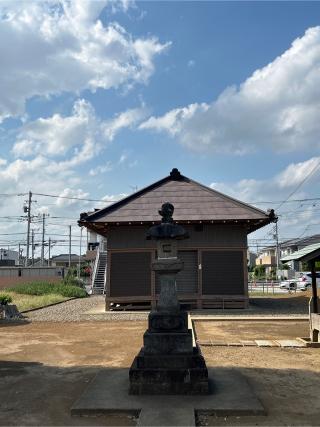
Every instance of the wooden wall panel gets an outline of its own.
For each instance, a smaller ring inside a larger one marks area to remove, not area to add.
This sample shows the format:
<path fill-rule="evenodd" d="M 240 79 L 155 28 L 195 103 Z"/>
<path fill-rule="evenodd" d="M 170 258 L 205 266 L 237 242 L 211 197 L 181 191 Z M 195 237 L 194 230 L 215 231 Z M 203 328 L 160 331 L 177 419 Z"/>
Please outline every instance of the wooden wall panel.
<path fill-rule="evenodd" d="M 177 274 L 177 288 L 178 294 L 197 294 L 198 290 L 198 255 L 197 251 L 178 251 L 178 256 L 184 263 L 184 269 Z M 156 294 L 160 294 L 160 284 L 159 277 L 160 276 L 156 275 Z"/>
<path fill-rule="evenodd" d="M 151 296 L 151 252 L 121 252 L 117 253 L 111 253 L 110 284 L 110 297 L 131 296 Z"/>
<path fill-rule="evenodd" d="M 196 225 L 184 225 L 189 234 L 189 238 L 179 242 L 179 247 L 184 248 L 227 247 L 243 247 L 247 247 L 247 233 L 245 228 L 237 225 L 231 225 L 200 224 Z M 147 230 L 151 227 L 148 225 L 130 225 L 126 226 L 109 226 L 108 231 L 108 249 L 152 248 L 156 249 L 156 242 L 153 240 L 146 240 Z"/>
<path fill-rule="evenodd" d="M 202 291 L 203 295 L 245 295 L 244 282 L 244 270 L 243 251 L 222 251 L 202 251 Z"/>

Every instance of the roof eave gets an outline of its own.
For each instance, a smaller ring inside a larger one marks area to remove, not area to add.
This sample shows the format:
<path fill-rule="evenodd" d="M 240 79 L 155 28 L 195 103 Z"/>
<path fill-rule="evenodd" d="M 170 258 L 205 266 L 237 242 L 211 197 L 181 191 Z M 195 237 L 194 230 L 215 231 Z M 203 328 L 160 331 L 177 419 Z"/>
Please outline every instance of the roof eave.
<path fill-rule="evenodd" d="M 181 224 L 187 225 L 198 224 L 204 224 L 239 225 L 246 226 L 248 233 L 250 233 L 259 229 L 273 221 L 268 217 L 265 218 L 257 219 L 238 219 L 226 220 L 222 219 L 216 220 L 187 220 L 175 221 L 176 223 Z M 94 222 L 83 220 L 78 221 L 79 226 L 84 226 L 87 228 L 97 232 L 104 230 L 109 226 L 117 226 L 140 225 L 150 225 L 159 224 L 161 220 L 157 221 L 118 221 Z"/>

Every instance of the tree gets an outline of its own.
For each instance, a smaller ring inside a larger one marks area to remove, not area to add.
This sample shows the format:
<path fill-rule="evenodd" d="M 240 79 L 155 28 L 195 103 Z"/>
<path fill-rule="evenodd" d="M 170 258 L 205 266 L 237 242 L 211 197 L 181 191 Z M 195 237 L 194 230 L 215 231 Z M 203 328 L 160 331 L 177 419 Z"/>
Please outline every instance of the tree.
<path fill-rule="evenodd" d="M 265 277 L 265 266 L 263 265 L 258 265 L 254 267 L 254 273 L 256 278 L 260 279 Z"/>

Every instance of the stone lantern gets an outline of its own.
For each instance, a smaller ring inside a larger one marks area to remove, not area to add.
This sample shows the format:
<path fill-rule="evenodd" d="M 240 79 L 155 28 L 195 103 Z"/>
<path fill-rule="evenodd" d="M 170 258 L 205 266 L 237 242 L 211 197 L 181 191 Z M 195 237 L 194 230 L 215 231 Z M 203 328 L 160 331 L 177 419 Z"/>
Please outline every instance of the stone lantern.
<path fill-rule="evenodd" d="M 177 256 L 178 241 L 189 237 L 183 226 L 174 223 L 172 217 L 175 208 L 169 202 L 163 204 L 159 213 L 162 217 L 162 223 L 150 228 L 147 235 L 147 239 L 155 239 L 157 243 L 157 258 L 152 264 L 152 268 L 160 278 L 161 290 L 156 310 L 151 311 L 148 317 L 148 328 L 143 337 L 144 345 L 134 360 L 129 373 L 131 394 L 208 394 L 208 372 L 202 355 L 198 346 L 193 347 L 192 330 L 188 328 L 188 313 L 181 310 L 177 295 L 176 282 L 176 274 L 183 269 L 183 263 Z"/>

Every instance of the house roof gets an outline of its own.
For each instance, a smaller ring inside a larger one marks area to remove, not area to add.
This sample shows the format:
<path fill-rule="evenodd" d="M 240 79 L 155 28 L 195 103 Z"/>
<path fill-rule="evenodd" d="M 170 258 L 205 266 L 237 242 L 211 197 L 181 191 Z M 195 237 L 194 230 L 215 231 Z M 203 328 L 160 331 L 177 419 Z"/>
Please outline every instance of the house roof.
<path fill-rule="evenodd" d="M 251 231 L 275 220 L 275 216 L 237 200 L 203 185 L 180 174 L 177 169 L 172 169 L 170 175 L 127 197 L 105 208 L 89 214 L 81 214 L 79 224 L 91 227 L 90 224 L 129 224 L 156 223 L 160 221 L 158 211 L 163 203 L 168 202 L 172 203 L 175 209 L 173 217 L 176 222 L 184 223 L 201 222 L 247 222 L 250 226 Z"/>
<path fill-rule="evenodd" d="M 282 258 L 281 259 L 282 262 L 287 262 L 292 260 L 301 261 L 308 261 L 316 258 L 320 256 L 320 243 L 316 243 L 305 247 L 302 249 L 293 253 Z"/>
<path fill-rule="evenodd" d="M 302 238 L 291 239 L 283 242 L 280 245 L 281 248 L 289 247 L 294 246 L 305 246 L 310 245 L 316 243 L 320 243 L 320 234 L 316 234 L 316 235 L 309 236 Z"/>
<path fill-rule="evenodd" d="M 69 254 L 60 254 L 56 256 L 54 256 L 50 259 L 55 262 L 57 261 L 62 262 L 68 262 L 69 260 Z M 75 254 L 71 254 L 71 261 L 74 262 L 79 260 L 79 255 Z M 80 257 L 83 258 L 83 255 Z"/>

